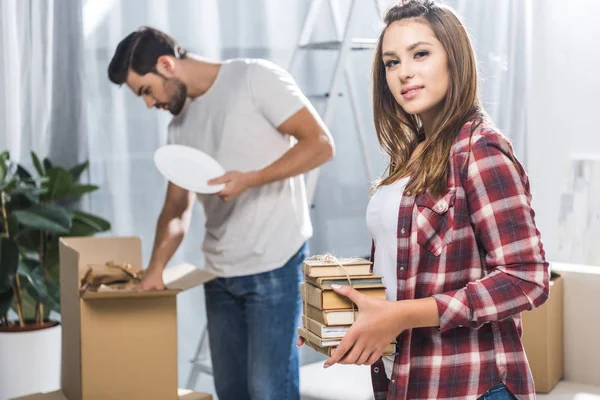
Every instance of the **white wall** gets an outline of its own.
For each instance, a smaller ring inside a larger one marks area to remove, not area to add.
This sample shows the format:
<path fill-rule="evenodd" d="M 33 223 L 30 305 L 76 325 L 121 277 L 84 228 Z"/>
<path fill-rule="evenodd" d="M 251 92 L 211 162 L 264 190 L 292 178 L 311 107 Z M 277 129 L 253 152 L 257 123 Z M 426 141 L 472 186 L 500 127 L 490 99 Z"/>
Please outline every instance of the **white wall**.
<path fill-rule="evenodd" d="M 533 0 L 533 13 L 530 94 L 528 104 L 529 111 L 528 118 L 528 170 L 531 179 L 538 225 L 543 237 L 549 259 L 556 260 L 560 195 L 564 188 L 570 153 L 600 153 L 600 136 L 597 121 L 600 114 L 600 53 L 597 49 L 600 36 L 600 1 L 582 0 Z"/>

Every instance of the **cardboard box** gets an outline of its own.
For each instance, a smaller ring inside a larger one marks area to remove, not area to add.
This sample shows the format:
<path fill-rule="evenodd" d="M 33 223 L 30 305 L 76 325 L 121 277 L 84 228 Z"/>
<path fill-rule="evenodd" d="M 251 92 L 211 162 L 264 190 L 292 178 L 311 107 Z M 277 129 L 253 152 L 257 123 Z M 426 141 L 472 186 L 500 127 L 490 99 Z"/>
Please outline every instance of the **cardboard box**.
<path fill-rule="evenodd" d="M 523 335 L 522 339 L 527 357 L 531 368 L 537 393 L 549 393 L 563 376 L 564 372 L 563 305 L 564 281 L 562 276 L 553 273 L 551 277 L 549 298 L 543 305 L 531 311 L 522 313 Z"/>
<path fill-rule="evenodd" d="M 206 282 L 215 277 L 209 273 L 189 265 L 166 268 L 164 277 L 168 290 L 139 292 L 79 292 L 81 280 L 89 264 L 102 264 L 108 261 L 130 263 L 134 268 L 143 269 L 140 238 L 60 238 L 60 249 L 62 348 L 62 391 L 68 400 L 177 400 L 178 394 L 176 296 L 179 292 Z"/>
<path fill-rule="evenodd" d="M 46 393 L 42 394 L 40 393 L 23 397 L 15 398 L 10 400 L 67 400 L 67 398 L 62 391 L 55 391 L 57 392 Z M 188 390 L 178 389 L 178 400 L 212 400 L 212 396 L 206 393 L 194 392 Z"/>

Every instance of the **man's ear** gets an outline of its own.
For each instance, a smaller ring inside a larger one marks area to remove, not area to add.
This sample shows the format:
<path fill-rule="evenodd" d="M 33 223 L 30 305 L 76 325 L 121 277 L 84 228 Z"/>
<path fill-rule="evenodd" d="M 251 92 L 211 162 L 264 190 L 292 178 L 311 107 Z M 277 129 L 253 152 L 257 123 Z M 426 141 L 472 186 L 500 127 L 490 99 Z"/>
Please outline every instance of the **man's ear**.
<path fill-rule="evenodd" d="M 175 67 L 175 58 L 165 55 L 158 57 L 157 61 L 156 68 L 159 73 L 167 77 L 171 77 L 174 73 Z"/>

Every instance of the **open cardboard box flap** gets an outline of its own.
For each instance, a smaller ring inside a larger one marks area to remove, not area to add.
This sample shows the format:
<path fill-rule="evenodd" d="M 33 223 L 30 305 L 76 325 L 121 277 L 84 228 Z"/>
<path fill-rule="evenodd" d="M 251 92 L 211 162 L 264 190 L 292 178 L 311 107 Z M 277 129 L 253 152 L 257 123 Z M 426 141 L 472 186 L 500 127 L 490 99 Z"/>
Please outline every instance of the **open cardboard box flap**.
<path fill-rule="evenodd" d="M 178 265 L 166 268 L 163 272 L 163 282 L 168 290 L 183 291 L 205 283 L 215 278 L 216 276 L 205 270 L 197 268 L 193 265 L 189 264 L 180 264 Z"/>
<path fill-rule="evenodd" d="M 144 297 L 158 297 L 173 296 L 183 291 L 205 283 L 215 278 L 216 276 L 207 271 L 186 263 L 166 268 L 163 273 L 163 279 L 166 289 L 162 291 L 142 291 L 138 292 L 126 291 L 107 291 L 103 292 L 87 291 L 81 294 L 81 298 L 87 300 L 110 299 Z M 102 251 L 97 245 L 94 247 L 90 246 L 90 241 L 85 238 L 61 238 L 60 241 L 63 245 L 70 248 L 77 254 L 78 260 L 77 264 L 79 270 L 75 272 L 78 274 L 80 279 L 85 272 L 87 264 L 94 263 L 104 263 L 111 260 L 105 259 Z M 125 245 L 117 261 L 131 264 L 133 268 L 140 270 L 142 268 L 141 263 L 139 238 L 121 238 L 125 243 L 129 242 L 129 245 Z M 81 254 L 84 250 L 87 259 L 82 259 Z M 105 241 L 112 240 L 107 238 Z"/>

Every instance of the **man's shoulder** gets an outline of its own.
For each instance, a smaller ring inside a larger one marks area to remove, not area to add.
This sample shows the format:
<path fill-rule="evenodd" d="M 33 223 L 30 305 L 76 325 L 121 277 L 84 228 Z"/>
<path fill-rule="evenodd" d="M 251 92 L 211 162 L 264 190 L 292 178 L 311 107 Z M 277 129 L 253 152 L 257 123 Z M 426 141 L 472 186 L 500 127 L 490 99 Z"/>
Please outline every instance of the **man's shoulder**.
<path fill-rule="evenodd" d="M 259 84 L 270 81 L 272 79 L 287 73 L 284 69 L 271 61 L 265 59 L 255 58 L 237 58 L 233 59 L 229 59 L 222 62 L 222 70 L 227 77 L 226 81 L 229 82 L 245 80 Z"/>
<path fill-rule="evenodd" d="M 288 72 L 281 66 L 270 60 L 259 58 L 237 58 L 235 59 L 230 59 L 223 62 L 223 65 L 230 69 L 239 71 L 244 70 L 253 76 L 262 77 L 262 76 L 288 74 Z"/>
<path fill-rule="evenodd" d="M 271 61 L 265 59 L 257 58 L 234 58 L 222 61 L 222 66 L 229 69 L 245 69 L 249 70 L 258 69 L 265 68 L 263 69 L 281 68 L 276 64 Z"/>

